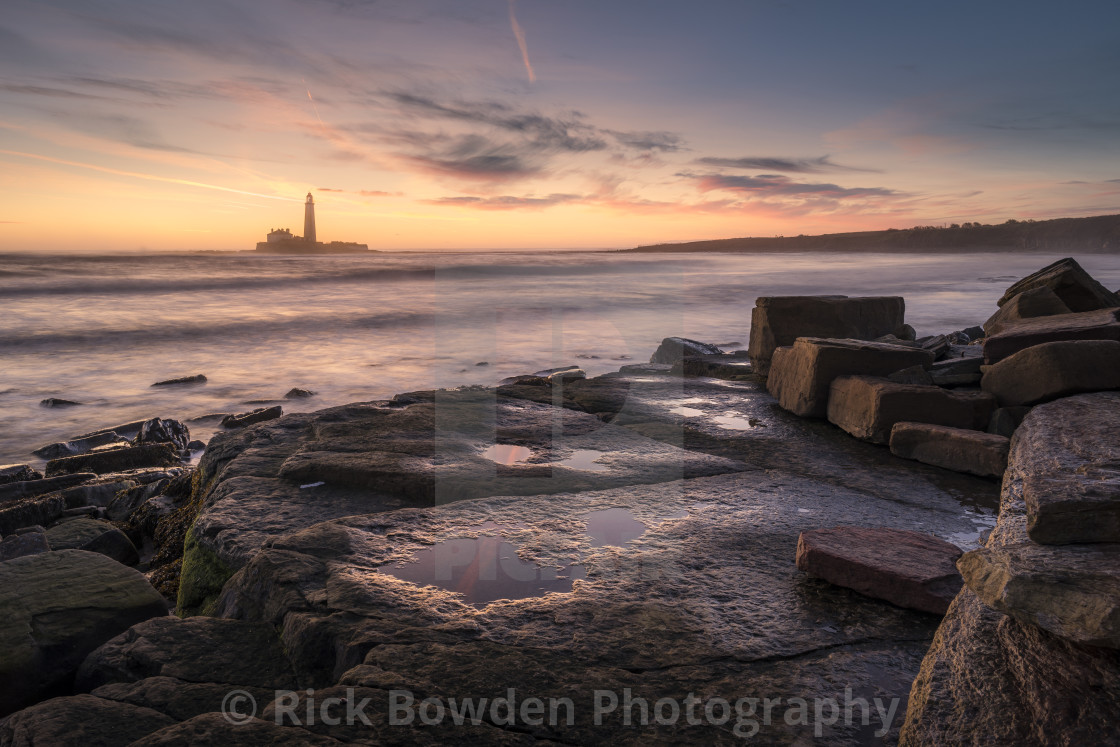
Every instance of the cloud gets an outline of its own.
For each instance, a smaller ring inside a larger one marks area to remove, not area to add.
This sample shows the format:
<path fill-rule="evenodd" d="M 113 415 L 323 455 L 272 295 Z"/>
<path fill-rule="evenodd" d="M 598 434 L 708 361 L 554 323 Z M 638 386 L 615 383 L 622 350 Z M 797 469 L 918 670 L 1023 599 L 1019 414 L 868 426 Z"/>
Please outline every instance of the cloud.
<path fill-rule="evenodd" d="M 656 150 L 664 152 L 675 152 L 684 149 L 683 140 L 678 134 L 664 131 L 634 131 L 626 132 L 611 130 L 602 131 L 612 137 L 622 146 L 639 150 Z"/>
<path fill-rule="evenodd" d="M 845 188 L 831 183 L 811 183 L 795 182 L 782 175 L 735 176 L 711 174 L 703 175 L 680 174 L 683 176 L 695 179 L 701 192 L 720 190 L 760 197 L 813 197 L 837 200 L 862 197 L 892 197 L 901 194 L 893 190 L 879 187 L 863 188 Z"/>
<path fill-rule="evenodd" d="M 346 191 L 346 190 L 331 188 L 324 188 L 320 187 L 315 190 L 321 192 L 325 192 L 342 193 Z"/>
<path fill-rule="evenodd" d="M 737 158 L 705 157 L 697 159 L 695 163 L 718 168 L 761 169 L 783 172 L 800 173 L 821 173 L 835 171 L 879 173 L 875 170 L 841 165 L 831 161 L 829 156 L 798 159 L 769 157 L 747 157 Z"/>
<path fill-rule="evenodd" d="M 459 206 L 490 210 L 535 209 L 542 209 L 556 205 L 584 201 L 581 195 L 556 193 L 543 197 L 500 196 L 490 197 L 464 196 L 439 198 L 431 200 L 424 200 L 427 204 L 447 206 Z"/>

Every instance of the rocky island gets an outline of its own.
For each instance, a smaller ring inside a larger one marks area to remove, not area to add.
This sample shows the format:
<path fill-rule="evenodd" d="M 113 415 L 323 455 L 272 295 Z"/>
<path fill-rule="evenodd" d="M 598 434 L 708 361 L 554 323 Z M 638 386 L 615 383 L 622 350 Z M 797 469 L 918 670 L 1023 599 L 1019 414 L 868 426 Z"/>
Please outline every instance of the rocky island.
<path fill-rule="evenodd" d="M 1120 495 L 1120 299 L 1067 258 L 1011 285 L 992 318 L 969 329 L 922 336 L 906 323 L 902 297 L 760 297 L 752 314 L 749 349 L 735 354 L 695 341 L 668 337 L 648 362 L 590 379 L 575 367 L 536 372 L 487 386 L 411 393 L 286 416 L 278 406 L 230 417 L 193 467 L 187 426 L 161 417 L 123 424 L 35 450 L 47 463 L 0 467 L 0 745 L 701 743 L 958 744 L 1111 743 L 1120 736 Z"/>

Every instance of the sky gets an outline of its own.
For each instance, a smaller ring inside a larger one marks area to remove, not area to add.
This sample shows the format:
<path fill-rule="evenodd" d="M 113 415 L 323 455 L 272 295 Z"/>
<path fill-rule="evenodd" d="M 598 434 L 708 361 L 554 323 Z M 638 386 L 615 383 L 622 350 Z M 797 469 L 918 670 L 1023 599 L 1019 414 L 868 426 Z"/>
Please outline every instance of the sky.
<path fill-rule="evenodd" d="M 2 0 L 0 45 L 0 251 L 249 250 L 274 227 L 301 233 L 304 195 L 315 196 L 319 240 L 359 241 L 381 250 L 622 248 L 651 243 L 1120 213 L 1120 5 L 1115 2 L 792 0 L 670 2 L 641 0 Z"/>

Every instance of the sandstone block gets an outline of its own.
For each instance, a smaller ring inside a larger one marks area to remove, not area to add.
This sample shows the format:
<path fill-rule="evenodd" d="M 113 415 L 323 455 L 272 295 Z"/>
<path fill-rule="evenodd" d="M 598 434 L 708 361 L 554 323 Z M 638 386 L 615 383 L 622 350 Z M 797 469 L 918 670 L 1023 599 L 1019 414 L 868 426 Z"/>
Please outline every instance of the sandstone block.
<path fill-rule="evenodd" d="M 755 373 L 768 376 L 775 348 L 792 345 L 798 337 L 843 338 L 870 340 L 889 334 L 904 333 L 904 298 L 895 296 L 849 298 L 845 296 L 780 296 L 758 298 L 752 313 L 751 331 L 748 350 Z"/>
<path fill-rule="evenodd" d="M 834 584 L 853 589 L 863 594 L 888 601 L 900 606 L 943 615 L 963 584 L 954 564 L 962 552 L 959 548 L 938 538 L 912 531 L 883 528 L 835 527 L 801 532 L 798 542 L 796 561 L 799 569 Z"/>
<path fill-rule="evenodd" d="M 846 339 L 799 338 L 791 348 L 780 348 L 776 351 L 767 385 L 770 392 L 782 407 L 803 417 L 826 417 L 828 412 L 829 388 L 833 380 L 841 376 L 856 374 L 884 376 L 915 365 L 930 365 L 934 354 L 921 349 L 889 344 Z"/>
<path fill-rule="evenodd" d="M 722 350 L 716 346 L 685 338 L 675 337 L 668 337 L 663 340 L 650 359 L 650 364 L 674 364 L 687 356 L 722 355 Z"/>
<path fill-rule="evenodd" d="M 47 462 L 46 469 L 47 477 L 89 472 L 103 474 L 147 467 L 172 466 L 180 463 L 178 450 L 172 444 L 160 443 L 142 445 L 104 451 L 96 451 L 76 456 L 56 458 Z"/>
<path fill-rule="evenodd" d="M 1044 343 L 1024 349 L 994 364 L 984 374 L 981 385 L 984 390 L 994 395 L 1004 407 L 1035 404 L 1079 393 L 1115 389 L 1120 389 L 1120 342 L 1109 340 L 1074 340 Z"/>
<path fill-rule="evenodd" d="M 971 430 L 923 423 L 901 422 L 895 424 L 891 431 L 890 442 L 891 452 L 897 456 L 956 471 L 983 476 L 1000 477 L 1005 471 L 1010 441 L 1007 437 Z"/>
<path fill-rule="evenodd" d="M 998 303 L 1001 308 L 1022 292 L 1040 287 L 1048 287 L 1073 313 L 1120 306 L 1120 298 L 1091 277 L 1073 258 L 1066 258 L 1056 262 L 1017 282 L 1009 287 Z"/>
<path fill-rule="evenodd" d="M 1007 324 L 1030 318 L 1060 314 L 1071 313 L 1071 309 L 1047 286 L 1039 286 L 1019 293 L 1006 302 L 984 323 L 983 328 L 986 334 L 990 335 L 1000 332 Z"/>
<path fill-rule="evenodd" d="M 985 393 L 947 390 L 939 387 L 898 384 L 882 378 L 866 376 L 844 376 L 834 380 L 831 386 L 827 411 L 829 421 L 857 438 L 883 444 L 889 443 L 891 431 L 896 423 L 909 421 L 967 429 L 981 429 L 986 426 L 995 407 L 995 398 Z"/>
<path fill-rule="evenodd" d="M 281 417 L 282 413 L 282 407 L 278 405 L 273 407 L 259 408 L 248 413 L 227 415 L 221 420 L 220 425 L 225 428 L 239 428 L 277 418 Z"/>
<path fill-rule="evenodd" d="M 1102 310 L 1064 314 L 1029 319 L 1007 325 L 1002 331 L 986 338 L 983 344 L 984 363 L 994 364 L 1022 350 L 1043 343 L 1068 340 L 1109 340 L 1120 341 L 1120 307 Z"/>

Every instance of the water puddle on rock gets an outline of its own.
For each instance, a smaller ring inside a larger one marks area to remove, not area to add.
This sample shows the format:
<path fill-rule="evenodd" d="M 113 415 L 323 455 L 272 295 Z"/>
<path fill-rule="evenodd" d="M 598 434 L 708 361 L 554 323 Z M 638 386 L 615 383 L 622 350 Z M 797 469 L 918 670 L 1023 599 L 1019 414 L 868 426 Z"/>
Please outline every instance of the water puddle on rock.
<path fill-rule="evenodd" d="M 552 567 L 543 568 L 523 561 L 517 556 L 517 547 L 497 536 L 497 525 L 489 522 L 476 529 L 484 533 L 476 538 L 459 538 L 442 541 L 429 548 L 416 552 L 408 563 L 382 566 L 379 572 L 422 586 L 434 586 L 460 594 L 466 603 L 480 608 L 495 600 L 538 597 L 550 592 L 571 592 L 573 580 L 587 577 L 582 566 L 574 564 L 559 570 Z"/>
<path fill-rule="evenodd" d="M 588 533 L 592 547 L 601 547 L 608 546 L 623 547 L 642 536 L 647 530 L 647 525 L 636 519 L 633 513 L 628 509 L 618 507 L 591 512 L 586 515 Z M 688 509 L 681 509 L 660 520 L 683 518 L 688 515 Z"/>
<path fill-rule="evenodd" d="M 669 409 L 671 413 L 685 417 L 695 417 L 705 415 L 704 411 L 699 409 L 685 406 L 677 406 Z"/>
<path fill-rule="evenodd" d="M 730 430 L 750 430 L 761 425 L 761 421 L 741 415 L 737 413 L 730 413 L 714 417 L 713 420 L 719 427 Z"/>
<path fill-rule="evenodd" d="M 532 450 L 526 447 L 506 444 L 495 444 L 482 451 L 482 456 L 499 464 L 507 466 L 512 465 L 516 463 L 525 461 L 532 456 Z"/>
<path fill-rule="evenodd" d="M 576 450 L 571 456 L 557 463 L 557 466 L 586 471 L 600 472 L 608 470 L 609 467 L 596 461 L 604 455 L 604 452 L 593 450 Z"/>

